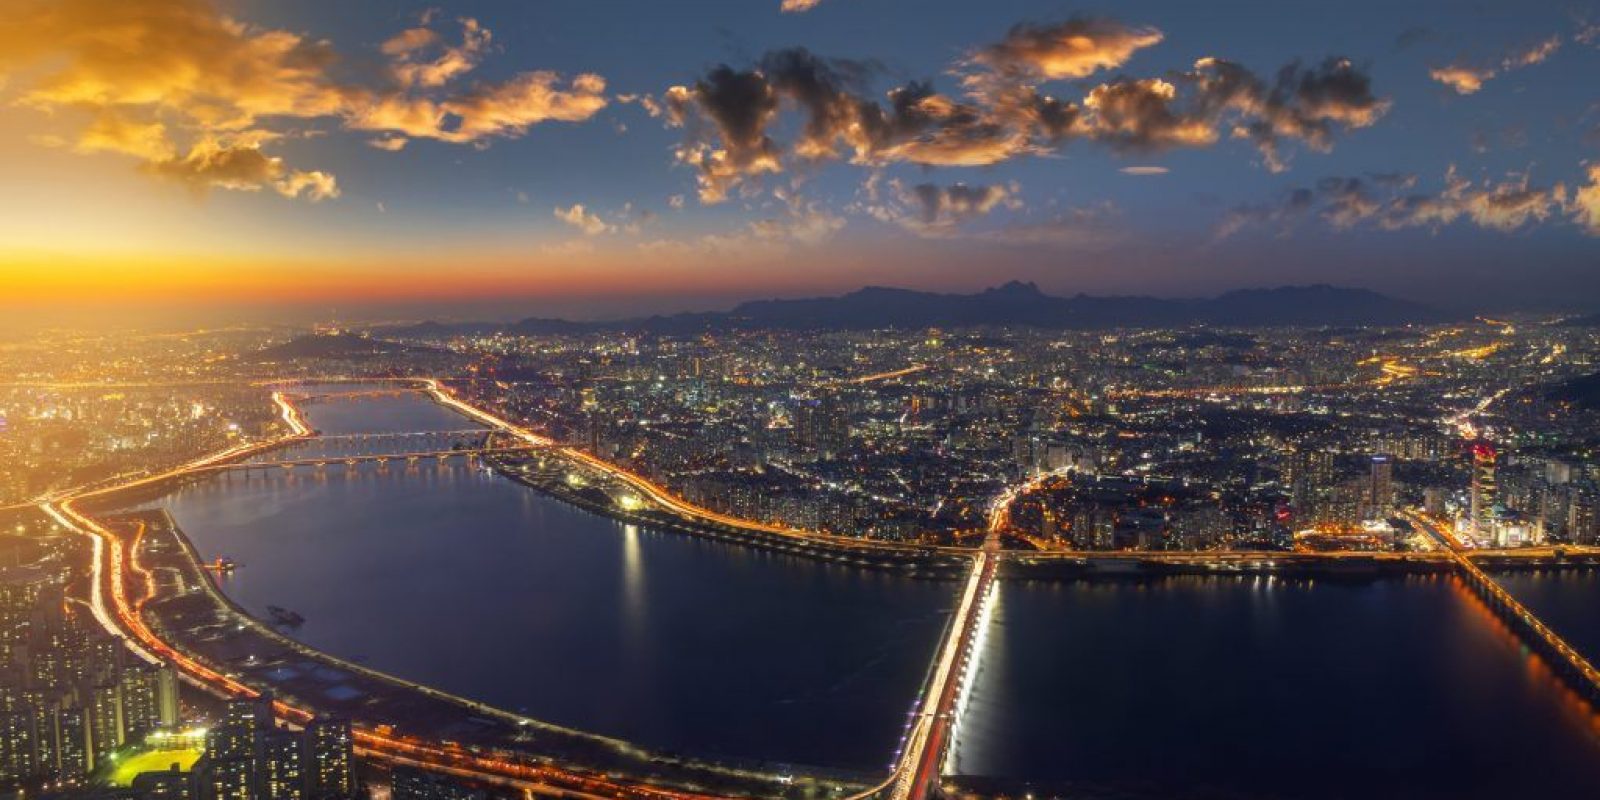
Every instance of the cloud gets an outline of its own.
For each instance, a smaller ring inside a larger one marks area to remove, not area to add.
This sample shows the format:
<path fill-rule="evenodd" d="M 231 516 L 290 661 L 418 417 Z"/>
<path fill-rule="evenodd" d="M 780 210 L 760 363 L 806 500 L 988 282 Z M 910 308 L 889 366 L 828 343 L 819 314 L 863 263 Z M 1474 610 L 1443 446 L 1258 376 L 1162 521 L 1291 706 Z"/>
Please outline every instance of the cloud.
<path fill-rule="evenodd" d="M 462 37 L 459 45 L 440 47 L 441 38 L 436 32 L 426 27 L 408 29 L 383 43 L 381 51 L 392 58 L 391 71 L 397 82 L 403 87 L 440 87 L 475 68 L 491 45 L 492 33 L 472 18 L 461 18 Z"/>
<path fill-rule="evenodd" d="M 782 0 L 780 8 L 781 12 L 786 13 L 801 13 L 811 10 L 820 4 L 821 0 Z"/>
<path fill-rule="evenodd" d="M 442 129 L 436 137 L 451 142 L 474 142 L 491 137 L 515 137 L 523 135 L 529 127 L 547 121 L 580 122 L 588 119 L 607 105 L 605 79 L 593 74 L 579 74 L 563 85 L 561 75 L 548 71 L 525 72 L 502 82 L 483 86 L 460 97 L 448 100 L 440 107 L 460 121 L 453 129 Z"/>
<path fill-rule="evenodd" d="M 261 153 L 258 137 L 246 135 L 236 141 L 202 138 L 184 156 L 146 162 L 146 169 L 157 175 L 178 181 L 201 193 L 214 188 L 254 192 L 268 187 L 287 198 L 304 197 L 314 202 L 337 197 L 339 192 L 335 178 L 323 172 L 288 170 L 281 159 Z"/>
<path fill-rule="evenodd" d="M 714 203 L 725 199 L 728 191 L 749 175 L 782 171 L 781 154 L 765 130 L 778 111 L 778 96 L 764 76 L 754 71 L 737 71 L 725 64 L 712 70 L 692 87 L 674 87 L 668 91 L 665 102 L 668 119 L 680 126 L 691 125 L 690 116 L 697 110 L 711 124 L 715 138 L 696 133 L 677 150 L 678 161 L 698 167 L 701 202 Z"/>
<path fill-rule="evenodd" d="M 393 135 L 388 135 L 368 140 L 369 146 L 379 149 L 391 152 L 397 152 L 405 148 L 409 141 L 405 136 Z"/>
<path fill-rule="evenodd" d="M 1430 77 L 1437 82 L 1442 83 L 1462 95 L 1469 95 L 1478 92 L 1486 82 L 1497 74 L 1493 68 L 1477 68 L 1459 64 L 1454 64 L 1430 70 Z"/>
<path fill-rule="evenodd" d="M 1562 44 L 1562 36 L 1556 35 L 1503 55 L 1496 65 L 1474 64 L 1460 61 L 1431 69 L 1429 74 L 1432 79 L 1449 87 L 1460 95 L 1469 95 L 1480 91 L 1485 83 L 1507 72 L 1542 63 L 1557 52 Z"/>
<path fill-rule="evenodd" d="M 1285 141 L 1298 141 L 1317 152 L 1329 152 L 1337 132 L 1370 127 L 1386 114 L 1392 103 L 1373 94 L 1370 77 L 1347 59 L 1334 57 L 1308 68 L 1295 61 L 1281 68 L 1271 82 L 1264 81 L 1240 65 L 1217 58 L 1200 59 L 1186 79 L 1196 84 L 1198 115 L 1215 118 L 1231 126 L 1232 137 L 1253 141 L 1270 171 L 1281 171 L 1287 167 L 1281 149 Z"/>
<path fill-rule="evenodd" d="M 951 167 L 991 166 L 1020 156 L 1046 154 L 1076 139 L 1100 143 L 1120 152 L 1156 152 L 1176 147 L 1206 147 L 1228 135 L 1253 141 L 1271 170 L 1284 169 L 1283 144 L 1293 141 L 1320 152 L 1329 151 L 1338 132 L 1371 126 L 1388 110 L 1389 101 L 1374 96 L 1368 76 L 1346 59 L 1330 59 L 1310 68 L 1292 62 L 1268 82 L 1234 62 L 1204 58 L 1193 70 L 1163 78 L 1119 78 L 1094 86 L 1079 102 L 1057 99 L 1025 84 L 989 84 L 963 101 L 938 92 L 929 82 L 913 81 L 891 89 L 876 101 L 865 87 L 876 73 L 869 63 L 820 57 L 802 48 L 771 51 L 750 69 L 716 66 L 694 85 L 669 88 L 660 103 L 666 124 L 686 131 L 676 159 L 696 169 L 702 202 L 717 203 L 755 177 L 784 172 L 792 164 L 839 160 L 873 168 L 895 163 Z M 773 132 L 785 108 L 798 110 L 802 120 L 793 142 L 779 143 Z"/>
<path fill-rule="evenodd" d="M 235 170 L 256 157 L 282 163 L 260 151 L 273 140 L 260 134 L 291 131 L 308 119 L 332 119 L 347 128 L 380 133 L 373 146 L 397 151 L 410 138 L 433 138 L 456 143 L 481 144 L 490 138 L 519 136 L 541 121 L 584 121 L 606 105 L 602 78 L 582 74 L 569 81 L 549 72 L 529 72 L 453 92 L 442 87 L 470 71 L 489 48 L 490 32 L 472 20 L 463 19 L 461 43 L 447 46 L 430 27 L 432 18 L 385 41 L 378 50 L 390 60 L 391 73 L 366 84 L 343 79 L 339 55 L 329 42 L 291 31 L 259 27 L 222 15 L 209 0 L 11 0 L 0 33 L 0 76 L 8 76 L 17 90 L 17 105 L 49 113 L 75 110 L 91 121 L 77 134 L 72 149 L 85 153 L 117 153 L 137 158 L 151 175 L 188 175 L 196 182 L 220 188 L 261 188 L 263 182 L 205 179 L 219 163 Z M 336 184 L 325 173 L 280 167 L 278 183 L 292 188 L 291 196 L 317 198 L 337 196 Z M 251 145 L 229 145 L 247 132 Z"/>
<path fill-rule="evenodd" d="M 1124 174 L 1139 176 L 1151 176 L 1164 175 L 1169 173 L 1169 168 L 1161 166 L 1127 166 L 1120 168 L 1119 171 Z"/>
<path fill-rule="evenodd" d="M 605 222 L 596 214 L 589 211 L 581 204 L 575 204 L 565 209 L 558 207 L 554 209 L 554 216 L 563 222 L 581 230 L 586 236 L 594 236 L 610 232 L 614 228 Z"/>
<path fill-rule="evenodd" d="M 844 219 L 813 203 L 794 202 L 786 215 L 758 220 L 751 223 L 748 229 L 750 235 L 762 240 L 782 242 L 789 241 L 814 246 L 828 242 L 846 224 Z"/>
<path fill-rule="evenodd" d="M 969 64 L 985 68 L 1008 79 L 1058 80 L 1083 78 L 1105 69 L 1121 67 L 1138 51 L 1159 44 L 1165 38 L 1160 30 L 1147 27 L 1131 27 L 1114 20 L 1096 17 L 1075 17 L 1059 23 L 1049 24 L 1026 22 L 1014 26 L 1000 42 L 981 49 L 971 56 Z M 988 80 L 983 74 L 968 77 L 969 83 L 982 84 Z"/>
<path fill-rule="evenodd" d="M 149 162 L 163 161 L 172 158 L 175 149 L 168 137 L 166 126 L 159 122 L 132 119 L 117 110 L 107 108 L 98 112 L 93 119 L 80 133 L 74 149 L 81 153 L 111 152 L 134 156 Z"/>
<path fill-rule="evenodd" d="M 1094 87 L 1083 101 L 1084 115 L 1078 126 L 1083 135 L 1108 144 L 1117 150 L 1143 152 L 1163 150 L 1179 146 L 1199 147 L 1214 143 L 1218 138 L 1215 120 L 1208 115 L 1183 112 L 1176 106 L 1177 86 L 1160 78 L 1122 80 Z"/>
<path fill-rule="evenodd" d="M 1600 165 L 1590 165 L 1587 169 L 1587 182 L 1576 190 L 1569 205 L 1569 209 L 1574 219 L 1589 236 L 1600 236 Z"/>
<path fill-rule="evenodd" d="M 1313 212 L 1336 229 L 1347 229 L 1369 224 L 1385 230 L 1413 228 L 1437 229 L 1463 221 L 1491 230 L 1510 233 L 1554 218 L 1566 210 L 1582 225 L 1587 226 L 1581 190 L 1570 199 L 1561 183 L 1550 187 L 1533 187 L 1527 174 L 1513 174 L 1504 180 L 1475 183 L 1451 168 L 1446 173 L 1441 190 L 1434 193 L 1407 193 L 1415 184 L 1414 176 L 1375 175 L 1364 178 L 1342 177 L 1325 178 L 1314 187 L 1294 189 L 1274 203 L 1233 208 L 1218 226 L 1217 237 L 1226 237 L 1249 225 L 1271 225 L 1285 232 Z"/>
<path fill-rule="evenodd" d="M 1020 188 L 1017 184 L 970 185 L 963 183 L 947 185 L 923 183 L 908 187 L 898 180 L 889 180 L 887 198 L 883 203 L 873 202 L 863 207 L 869 214 L 883 221 L 897 224 L 922 236 L 942 237 L 956 234 L 964 223 L 984 217 L 997 208 L 1021 209 Z M 876 198 L 879 193 L 875 183 L 867 187 L 868 198 Z"/>

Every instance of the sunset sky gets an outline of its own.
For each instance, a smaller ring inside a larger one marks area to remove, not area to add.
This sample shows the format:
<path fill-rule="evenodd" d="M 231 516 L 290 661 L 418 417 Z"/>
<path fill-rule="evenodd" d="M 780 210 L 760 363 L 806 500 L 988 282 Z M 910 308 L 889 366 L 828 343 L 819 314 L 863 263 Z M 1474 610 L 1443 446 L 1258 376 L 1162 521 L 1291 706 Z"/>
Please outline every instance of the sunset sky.
<path fill-rule="evenodd" d="M 1448 307 L 1600 308 L 1600 3 L 1559 1 L 1251 2 L 1074 2 L 934 0 L 503 0 L 432 4 L 366 0 L 0 0 L 0 306 L 33 310 L 73 307 L 339 308 L 350 314 L 588 317 L 723 306 L 744 298 L 838 292 L 869 284 L 966 291 L 1021 278 L 1054 293 L 1212 294 L 1232 288 L 1321 282 L 1372 288 Z"/>

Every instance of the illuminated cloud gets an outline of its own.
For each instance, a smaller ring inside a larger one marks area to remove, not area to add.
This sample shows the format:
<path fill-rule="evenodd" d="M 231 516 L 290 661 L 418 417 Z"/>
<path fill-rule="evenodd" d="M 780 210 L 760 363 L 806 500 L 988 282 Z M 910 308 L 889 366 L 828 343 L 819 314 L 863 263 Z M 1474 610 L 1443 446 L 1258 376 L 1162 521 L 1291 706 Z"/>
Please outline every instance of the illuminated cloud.
<path fill-rule="evenodd" d="M 1600 165 L 1590 165 L 1587 169 L 1587 182 L 1576 190 L 1570 204 L 1570 210 L 1575 221 L 1591 236 L 1600 236 Z"/>
<path fill-rule="evenodd" d="M 604 79 L 595 74 L 579 74 L 562 86 L 563 79 L 555 72 L 538 71 L 519 74 L 501 83 L 486 85 L 462 96 L 445 101 L 442 106 L 448 114 L 460 119 L 453 129 L 446 127 L 435 138 L 456 142 L 474 142 L 490 137 L 515 137 L 523 135 L 529 127 L 546 121 L 579 122 L 587 120 L 607 105 Z"/>
<path fill-rule="evenodd" d="M 462 28 L 462 38 L 459 45 L 440 47 L 441 37 L 434 31 L 426 27 L 408 29 L 385 42 L 380 50 L 394 59 L 390 69 L 398 83 L 406 87 L 439 87 L 477 67 L 492 42 L 492 33 L 472 18 L 463 18 L 458 21 Z"/>
<path fill-rule="evenodd" d="M 391 152 L 397 152 L 405 148 L 409 141 L 406 137 L 397 135 L 389 135 L 369 140 L 368 144 L 375 148 Z"/>
<path fill-rule="evenodd" d="M 1459 94 L 1468 95 L 1478 92 L 1487 81 L 1495 77 L 1496 71 L 1491 68 L 1472 67 L 1460 64 L 1454 64 L 1430 70 L 1431 79 L 1450 87 Z"/>
<path fill-rule="evenodd" d="M 1119 169 L 1120 173 L 1137 176 L 1155 176 L 1168 174 L 1169 170 L 1167 167 L 1157 166 L 1127 166 Z"/>
<path fill-rule="evenodd" d="M 1009 79 L 1059 80 L 1084 78 L 1099 71 L 1124 66 L 1137 51 L 1160 43 L 1164 38 L 1162 32 L 1153 28 L 1135 28 L 1110 19 L 1090 17 L 1076 17 L 1054 24 L 1025 22 L 1014 26 L 1000 42 L 977 51 L 969 60 L 972 65 L 983 67 Z M 973 75 L 968 80 L 974 83 L 985 82 L 983 75 Z"/>
<path fill-rule="evenodd" d="M 147 162 L 145 166 L 152 173 L 181 182 L 199 193 L 215 188 L 243 191 L 255 191 L 268 188 L 286 197 L 302 197 L 314 201 L 337 197 L 339 193 L 336 181 L 330 174 L 314 171 L 296 171 L 287 169 L 280 158 L 268 156 L 259 149 L 260 137 L 246 135 L 235 142 L 202 137 L 184 156 Z"/>
<path fill-rule="evenodd" d="M 267 134 L 307 120 L 332 119 L 349 128 L 386 134 L 370 142 L 381 149 L 398 150 L 414 137 L 478 144 L 489 138 L 519 136 L 540 121 L 584 121 L 606 105 L 603 79 L 583 74 L 567 81 L 551 72 L 530 72 L 441 97 L 426 94 L 471 70 L 488 48 L 490 33 L 473 20 L 463 19 L 461 43 L 447 47 L 427 23 L 388 39 L 379 50 L 390 59 L 392 74 L 375 86 L 352 83 L 334 77 L 339 59 L 331 44 L 296 32 L 261 28 L 224 16 L 207 0 L 14 0 L 0 29 L 0 73 L 16 84 L 19 105 L 50 113 L 72 110 L 90 118 L 71 147 L 82 153 L 114 152 L 138 158 L 148 172 L 217 188 L 249 189 L 270 186 L 289 196 L 317 199 L 338 196 L 335 181 L 323 172 L 293 170 L 260 150 L 275 138 Z"/>
<path fill-rule="evenodd" d="M 175 148 L 167 136 L 166 127 L 160 122 L 134 120 L 113 109 L 106 108 L 98 112 L 93 119 L 80 133 L 74 148 L 81 153 L 111 152 L 134 156 L 148 162 L 165 161 L 173 156 Z"/>
<path fill-rule="evenodd" d="M 1480 91 L 1485 83 L 1504 73 L 1544 62 L 1558 51 L 1562 43 L 1561 36 L 1553 36 L 1522 49 L 1506 53 L 1495 66 L 1457 62 L 1430 70 L 1430 78 L 1447 86 L 1462 95 L 1469 95 Z M 1579 31 L 1577 38 L 1582 42 L 1583 32 Z"/>
<path fill-rule="evenodd" d="M 1583 189 L 1570 199 L 1561 183 L 1548 188 L 1533 186 L 1527 174 L 1512 174 L 1507 180 L 1476 183 L 1462 176 L 1452 167 L 1447 171 L 1441 190 L 1435 193 L 1407 193 L 1416 181 L 1412 176 L 1377 175 L 1366 178 L 1325 178 L 1313 188 L 1294 189 L 1274 204 L 1235 207 L 1220 224 L 1216 234 L 1223 238 L 1251 225 L 1272 225 L 1284 232 L 1313 211 L 1333 228 L 1346 229 L 1369 223 L 1386 231 L 1413 228 L 1438 229 L 1464 220 L 1489 231 L 1512 232 L 1555 218 L 1566 210 L 1586 229 L 1591 221 L 1583 211 Z"/>
<path fill-rule="evenodd" d="M 1138 151 L 1157 151 L 1179 146 L 1199 147 L 1214 143 L 1219 138 L 1215 122 L 1210 116 L 1190 113 L 1176 107 L 1177 89 L 1174 84 L 1159 78 L 1116 81 L 1094 87 L 1083 101 L 1084 113 L 1078 128 L 1082 135 L 1104 142 L 1119 150 Z"/>
<path fill-rule="evenodd" d="M 784 13 L 800 13 L 811 10 L 820 4 L 821 0 L 782 0 L 780 10 Z"/>
<path fill-rule="evenodd" d="M 580 230 L 587 236 L 594 236 L 610 232 L 613 228 L 597 215 L 589 211 L 581 204 L 575 204 L 565 209 L 558 207 L 554 210 L 555 217 L 563 222 Z"/>

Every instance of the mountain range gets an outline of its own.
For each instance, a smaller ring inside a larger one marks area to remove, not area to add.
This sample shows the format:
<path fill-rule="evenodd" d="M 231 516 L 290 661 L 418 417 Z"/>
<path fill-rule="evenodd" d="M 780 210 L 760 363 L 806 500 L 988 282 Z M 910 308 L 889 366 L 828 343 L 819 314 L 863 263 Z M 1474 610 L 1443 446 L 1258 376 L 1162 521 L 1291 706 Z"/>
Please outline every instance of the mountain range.
<path fill-rule="evenodd" d="M 1204 326 L 1231 327 L 1265 327 L 1388 326 L 1445 322 L 1456 318 L 1431 307 L 1366 290 L 1319 285 L 1233 291 L 1210 299 L 1168 299 L 1139 296 L 1050 296 L 1031 283 L 1012 282 L 971 294 L 938 293 L 886 287 L 868 287 L 839 296 L 749 301 L 725 312 L 703 312 L 596 322 L 531 317 L 514 323 L 426 323 L 384 330 L 393 335 L 438 336 L 502 333 L 532 335 L 578 334 L 613 330 L 664 333 L 692 333 L 705 330 L 756 329 L 853 329 L 985 326 L 1026 326 L 1051 329 L 1093 329 Z"/>

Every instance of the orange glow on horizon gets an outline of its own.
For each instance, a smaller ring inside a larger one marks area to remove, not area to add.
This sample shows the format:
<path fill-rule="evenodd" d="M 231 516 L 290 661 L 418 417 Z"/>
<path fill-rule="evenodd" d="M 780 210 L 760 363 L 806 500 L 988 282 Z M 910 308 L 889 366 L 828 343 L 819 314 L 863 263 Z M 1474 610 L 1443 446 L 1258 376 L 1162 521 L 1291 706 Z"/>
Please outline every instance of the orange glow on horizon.
<path fill-rule="evenodd" d="M 302 258 L 255 258 L 185 254 L 169 256 L 105 256 L 38 252 L 0 255 L 0 307 L 144 302 L 289 304 L 315 302 L 396 302 L 434 300 L 455 301 L 527 298 L 591 297 L 618 294 L 634 295 L 747 292 L 751 296 L 829 288 L 832 283 L 813 274 L 800 281 L 791 274 L 705 263 L 694 265 L 640 258 L 510 257 L 481 256 L 466 262 L 443 253 L 324 261 Z"/>

